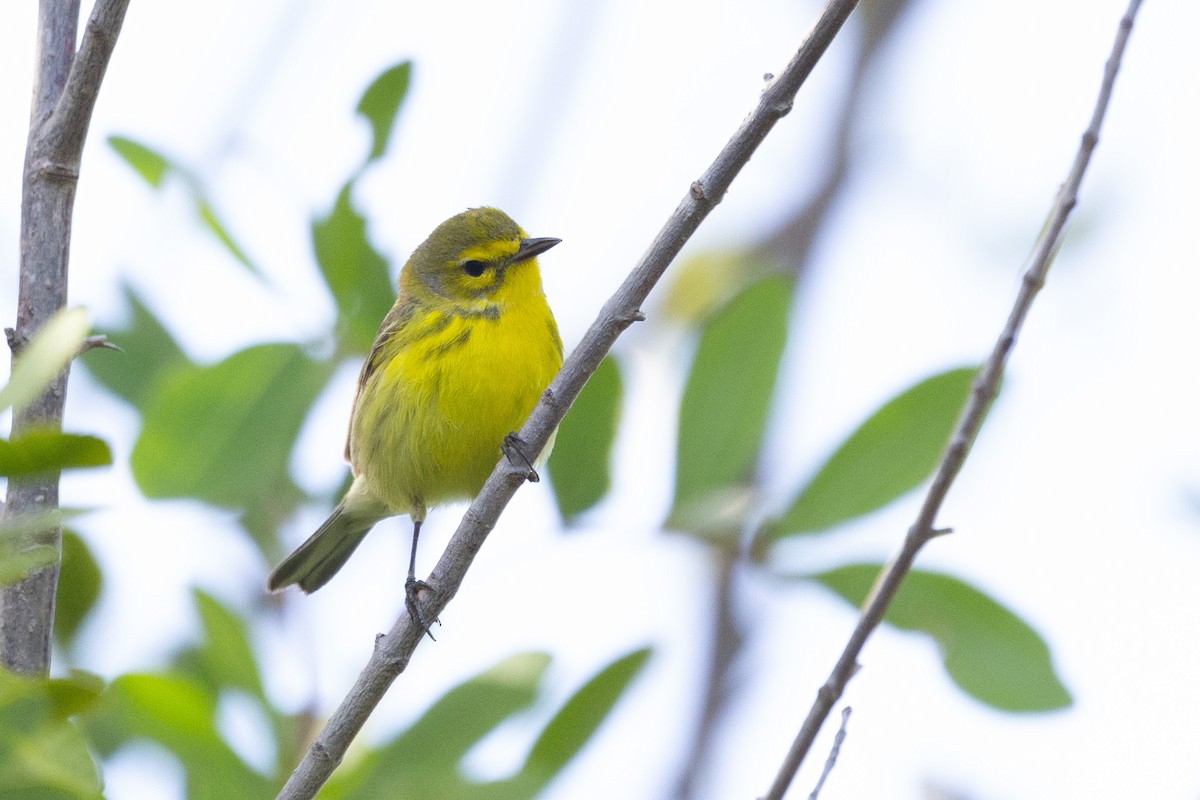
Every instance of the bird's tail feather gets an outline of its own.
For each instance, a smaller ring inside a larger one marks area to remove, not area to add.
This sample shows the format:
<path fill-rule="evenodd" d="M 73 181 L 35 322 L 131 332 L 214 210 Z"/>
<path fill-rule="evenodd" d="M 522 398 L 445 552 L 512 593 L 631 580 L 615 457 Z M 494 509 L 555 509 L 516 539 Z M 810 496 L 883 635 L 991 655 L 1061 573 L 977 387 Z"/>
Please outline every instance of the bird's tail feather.
<path fill-rule="evenodd" d="M 344 564 L 374 525 L 388 514 L 381 514 L 356 512 L 343 501 L 317 531 L 284 560 L 269 576 L 267 586 L 270 591 L 277 591 L 296 583 L 305 593 L 312 593 L 329 581 Z"/>

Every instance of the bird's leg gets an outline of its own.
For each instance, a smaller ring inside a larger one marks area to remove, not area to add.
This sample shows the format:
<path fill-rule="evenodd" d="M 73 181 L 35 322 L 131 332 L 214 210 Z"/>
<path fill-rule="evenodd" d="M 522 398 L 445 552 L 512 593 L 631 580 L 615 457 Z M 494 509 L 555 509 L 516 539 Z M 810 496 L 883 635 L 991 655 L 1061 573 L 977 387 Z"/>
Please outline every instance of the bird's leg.
<path fill-rule="evenodd" d="M 415 569 L 419 532 L 423 521 L 414 518 L 411 550 L 405 589 L 405 595 L 406 609 L 411 620 L 421 627 L 431 640 L 435 640 L 430 629 L 430 623 L 425 620 L 417 601 L 420 590 L 432 588 L 424 581 L 416 578 Z"/>
<path fill-rule="evenodd" d="M 527 445 L 515 432 L 510 432 L 503 441 L 502 450 L 510 462 L 523 464 L 527 470 L 526 478 L 530 483 L 539 482 L 540 478 L 533 466 L 532 461 L 526 453 Z"/>

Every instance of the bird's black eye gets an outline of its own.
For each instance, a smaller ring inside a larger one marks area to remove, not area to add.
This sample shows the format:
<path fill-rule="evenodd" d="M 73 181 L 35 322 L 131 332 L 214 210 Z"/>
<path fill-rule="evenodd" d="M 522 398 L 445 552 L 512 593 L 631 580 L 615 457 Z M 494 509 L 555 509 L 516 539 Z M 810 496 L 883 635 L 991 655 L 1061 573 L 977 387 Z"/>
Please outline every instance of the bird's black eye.
<path fill-rule="evenodd" d="M 486 266 L 484 262 L 476 260 L 467 260 L 461 264 L 463 270 L 468 276 L 475 277 L 479 277 L 484 273 Z"/>

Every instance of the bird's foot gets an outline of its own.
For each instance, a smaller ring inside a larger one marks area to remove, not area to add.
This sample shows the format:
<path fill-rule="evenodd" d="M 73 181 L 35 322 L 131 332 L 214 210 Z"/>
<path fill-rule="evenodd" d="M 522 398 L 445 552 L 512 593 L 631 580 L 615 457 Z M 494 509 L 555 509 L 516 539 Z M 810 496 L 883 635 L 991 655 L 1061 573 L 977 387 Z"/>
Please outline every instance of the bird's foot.
<path fill-rule="evenodd" d="M 539 482 L 540 477 L 533 466 L 532 461 L 527 454 L 528 446 L 515 432 L 510 432 L 503 441 L 502 450 L 511 463 L 524 466 L 527 471 L 526 478 L 530 483 Z"/>
<path fill-rule="evenodd" d="M 427 621 L 421 611 L 418 601 L 420 590 L 433 590 L 425 581 L 409 577 L 405 584 L 405 599 L 406 609 L 411 620 L 421 627 L 431 640 L 436 641 L 431 631 L 431 623 Z M 431 622 L 441 622 L 436 618 Z"/>

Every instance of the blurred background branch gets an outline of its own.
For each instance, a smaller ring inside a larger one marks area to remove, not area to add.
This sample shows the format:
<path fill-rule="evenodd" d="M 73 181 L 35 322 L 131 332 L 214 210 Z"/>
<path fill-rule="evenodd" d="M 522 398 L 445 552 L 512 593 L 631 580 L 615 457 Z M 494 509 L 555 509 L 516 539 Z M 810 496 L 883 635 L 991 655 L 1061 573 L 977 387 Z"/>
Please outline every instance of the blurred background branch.
<path fill-rule="evenodd" d="M 809 199 L 788 216 L 781 225 L 748 248 L 740 263 L 751 265 L 766 265 L 764 269 L 790 272 L 796 276 L 795 293 L 804 292 L 813 245 L 822 228 L 827 224 L 830 212 L 845 187 L 851 171 L 851 157 L 870 71 L 914 0 L 895 2 L 869 2 L 861 5 L 851 36 L 844 37 L 854 48 L 848 84 L 840 98 L 827 140 L 827 156 L 820 161 L 826 166 Z M 723 719 L 727 702 L 736 695 L 731 671 L 736 667 L 747 637 L 741 629 L 743 623 L 737 610 L 742 596 L 738 581 L 739 567 L 744 564 L 741 543 L 733 537 L 713 557 L 714 583 L 712 626 L 709 631 L 710 656 L 705 677 L 704 701 L 688 754 L 680 770 L 674 796 L 680 800 L 698 797 L 705 765 L 712 756 L 713 739 Z"/>

